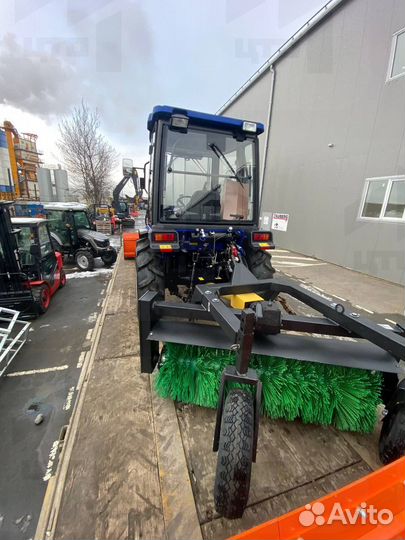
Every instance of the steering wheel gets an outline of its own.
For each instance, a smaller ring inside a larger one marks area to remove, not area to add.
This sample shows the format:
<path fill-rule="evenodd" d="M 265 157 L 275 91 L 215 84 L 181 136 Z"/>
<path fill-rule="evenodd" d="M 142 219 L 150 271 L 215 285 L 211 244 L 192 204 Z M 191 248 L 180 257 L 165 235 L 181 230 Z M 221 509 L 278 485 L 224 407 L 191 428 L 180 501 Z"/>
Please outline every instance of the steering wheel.
<path fill-rule="evenodd" d="M 177 204 L 179 208 L 184 209 L 191 198 L 191 196 L 185 195 L 180 195 L 177 200 Z M 185 201 L 185 199 L 188 199 L 188 201 Z"/>

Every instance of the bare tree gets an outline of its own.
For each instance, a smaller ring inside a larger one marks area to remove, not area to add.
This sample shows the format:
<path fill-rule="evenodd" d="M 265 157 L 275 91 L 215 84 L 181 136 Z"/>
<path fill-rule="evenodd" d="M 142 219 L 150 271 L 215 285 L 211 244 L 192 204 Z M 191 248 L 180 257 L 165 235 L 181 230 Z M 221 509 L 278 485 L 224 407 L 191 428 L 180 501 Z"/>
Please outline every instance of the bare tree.
<path fill-rule="evenodd" d="M 101 204 L 111 190 L 111 184 L 110 175 L 117 161 L 117 155 L 114 149 L 100 132 L 100 118 L 97 110 L 91 110 L 87 104 L 82 101 L 80 106 L 73 108 L 70 116 L 66 117 L 59 123 L 60 139 L 57 143 L 58 148 L 62 152 L 67 169 L 72 175 L 73 187 L 88 204 Z"/>

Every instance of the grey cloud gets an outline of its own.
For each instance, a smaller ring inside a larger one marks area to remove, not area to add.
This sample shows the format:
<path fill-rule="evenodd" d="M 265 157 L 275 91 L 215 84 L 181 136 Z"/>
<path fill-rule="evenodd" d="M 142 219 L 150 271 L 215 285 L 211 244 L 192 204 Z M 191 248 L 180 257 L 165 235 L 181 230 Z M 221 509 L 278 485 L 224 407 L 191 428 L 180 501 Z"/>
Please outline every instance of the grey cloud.
<path fill-rule="evenodd" d="M 34 114 L 46 116 L 65 112 L 77 99 L 77 95 L 74 82 L 76 75 L 74 68 L 63 59 L 54 55 L 50 52 L 45 51 L 27 51 L 17 40 L 14 34 L 6 34 L 0 42 L 0 101 L 5 104 L 10 104 Z"/>

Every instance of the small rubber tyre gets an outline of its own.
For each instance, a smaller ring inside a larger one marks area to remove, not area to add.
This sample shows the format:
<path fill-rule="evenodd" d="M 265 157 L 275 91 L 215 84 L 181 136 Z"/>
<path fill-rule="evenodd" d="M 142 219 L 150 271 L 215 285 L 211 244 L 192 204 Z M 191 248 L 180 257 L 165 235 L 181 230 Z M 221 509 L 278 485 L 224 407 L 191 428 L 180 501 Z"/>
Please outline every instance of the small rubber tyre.
<path fill-rule="evenodd" d="M 229 519 L 241 518 L 247 505 L 249 493 L 253 450 L 254 428 L 254 407 L 252 394 L 242 390 L 238 389 L 229 392 L 226 398 L 222 416 L 215 482 L 214 491 L 215 508 L 219 514 Z"/>
<path fill-rule="evenodd" d="M 66 273 L 65 272 L 63 268 L 60 272 L 60 279 L 59 288 L 63 288 L 66 285 L 67 281 Z"/>
<path fill-rule="evenodd" d="M 164 297 L 165 287 L 165 276 L 159 255 L 152 252 L 150 248 L 149 240 L 147 236 L 143 236 L 137 241 L 136 252 L 137 285 L 137 299 L 141 298 L 146 291 L 161 291 Z"/>
<path fill-rule="evenodd" d="M 49 307 L 51 299 L 51 295 L 49 287 L 44 284 L 37 287 L 33 287 L 32 292 L 34 300 L 34 306 L 36 314 L 40 315 L 46 313 Z"/>
<path fill-rule="evenodd" d="M 75 260 L 76 264 L 80 270 L 85 271 L 92 271 L 94 268 L 95 262 L 94 264 L 94 259 L 93 255 L 90 250 L 84 249 L 79 249 L 75 254 Z"/>
<path fill-rule="evenodd" d="M 383 464 L 387 464 L 405 455 L 405 404 L 397 406 L 384 417 L 379 442 L 379 455 Z"/>
<path fill-rule="evenodd" d="M 112 266 L 116 261 L 117 259 L 117 253 L 115 250 L 111 250 L 106 252 L 101 255 L 101 258 L 105 266 L 108 267 Z"/>

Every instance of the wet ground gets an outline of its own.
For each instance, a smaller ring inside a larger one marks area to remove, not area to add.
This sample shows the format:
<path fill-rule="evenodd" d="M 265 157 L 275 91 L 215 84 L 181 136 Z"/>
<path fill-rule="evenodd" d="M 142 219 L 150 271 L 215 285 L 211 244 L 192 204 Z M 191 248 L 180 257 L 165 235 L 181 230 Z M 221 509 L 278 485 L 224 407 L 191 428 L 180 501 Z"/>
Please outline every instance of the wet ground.
<path fill-rule="evenodd" d="M 66 264 L 67 285 L 56 293 L 46 314 L 31 322 L 27 341 L 0 381 L 0 431 L 1 435 L 0 454 L 0 540 L 33 538 L 48 481 L 56 465 L 58 457 L 58 441 L 63 434 L 63 427 L 68 423 L 76 396 L 76 387 L 86 351 L 90 348 L 92 333 L 112 270 L 104 267 L 101 261 L 97 259 L 95 272 L 80 272 L 71 264 Z M 45 419 L 37 426 L 34 420 L 41 413 Z M 112 240 L 113 245 L 120 245 L 120 236 L 114 236 Z"/>

